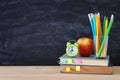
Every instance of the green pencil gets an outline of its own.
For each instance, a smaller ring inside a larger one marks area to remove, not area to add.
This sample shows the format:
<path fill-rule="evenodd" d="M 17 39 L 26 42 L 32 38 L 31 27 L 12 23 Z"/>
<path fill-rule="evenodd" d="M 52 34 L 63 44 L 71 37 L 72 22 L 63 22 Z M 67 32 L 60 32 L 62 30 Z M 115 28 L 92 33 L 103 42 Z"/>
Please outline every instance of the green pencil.
<path fill-rule="evenodd" d="M 98 53 L 97 57 L 100 57 L 101 56 L 101 52 L 104 46 L 104 44 L 109 33 L 113 23 L 114 16 L 112 15 L 111 14 L 110 24 L 109 22 L 108 28 L 105 34 L 104 38 L 100 47 L 100 49 Z"/>

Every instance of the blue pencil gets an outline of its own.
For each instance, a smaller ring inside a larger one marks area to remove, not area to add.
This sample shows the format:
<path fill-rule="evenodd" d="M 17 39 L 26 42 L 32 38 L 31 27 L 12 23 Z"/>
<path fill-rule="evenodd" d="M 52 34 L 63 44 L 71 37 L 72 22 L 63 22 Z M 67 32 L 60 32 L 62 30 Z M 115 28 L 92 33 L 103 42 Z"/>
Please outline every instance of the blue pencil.
<path fill-rule="evenodd" d="M 97 17 L 93 16 L 94 26 L 95 36 L 96 34 L 96 18 Z"/>
<path fill-rule="evenodd" d="M 88 14 L 88 17 L 90 22 L 93 35 L 94 36 L 95 35 L 94 32 L 93 24 L 91 18 L 90 14 Z"/>
<path fill-rule="evenodd" d="M 94 44 L 96 44 L 96 20 L 94 14 L 91 13 L 93 25 L 94 33 L 94 37 L 93 35 L 94 39 Z"/>
<path fill-rule="evenodd" d="M 88 14 L 89 19 L 91 26 L 91 27 L 93 34 L 94 44 L 96 44 L 96 35 L 95 31 L 97 30 L 95 30 L 96 24 L 95 26 L 96 21 L 94 21 L 94 16 L 95 15 L 91 14 L 92 15 Z"/>

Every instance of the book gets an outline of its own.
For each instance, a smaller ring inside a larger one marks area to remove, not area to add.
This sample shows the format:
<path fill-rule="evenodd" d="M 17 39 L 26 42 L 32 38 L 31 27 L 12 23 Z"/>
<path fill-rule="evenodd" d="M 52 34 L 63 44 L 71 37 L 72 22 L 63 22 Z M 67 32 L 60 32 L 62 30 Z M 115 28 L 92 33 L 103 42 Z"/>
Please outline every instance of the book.
<path fill-rule="evenodd" d="M 109 75 L 113 73 L 113 71 L 112 67 L 108 66 L 110 67 L 106 66 L 67 66 L 63 65 L 65 66 L 61 66 L 61 73 L 75 73 L 88 74 L 104 74 Z"/>
<path fill-rule="evenodd" d="M 93 55 L 92 55 L 89 57 L 82 57 L 78 55 L 75 57 L 69 57 L 65 54 L 63 55 L 59 58 L 60 60 L 60 64 L 63 65 L 80 65 L 93 66 L 108 66 L 109 62 L 109 56 L 105 57 L 107 58 L 102 59 L 98 59 Z"/>

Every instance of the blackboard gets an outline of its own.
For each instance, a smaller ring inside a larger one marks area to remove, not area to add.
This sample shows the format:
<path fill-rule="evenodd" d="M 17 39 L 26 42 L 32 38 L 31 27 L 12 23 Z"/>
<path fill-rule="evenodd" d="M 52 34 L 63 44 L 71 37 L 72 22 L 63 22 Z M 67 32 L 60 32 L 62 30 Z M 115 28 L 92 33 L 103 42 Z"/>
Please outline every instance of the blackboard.
<path fill-rule="evenodd" d="M 120 22 L 119 24 L 120 16 L 120 10 L 119 5 L 120 7 L 120 1 L 118 0 L 0 0 L 0 65 L 58 65 L 57 60 L 58 62 L 60 56 L 65 53 L 66 42 L 73 39 L 76 40 L 79 38 L 84 37 L 92 37 L 92 35 L 90 25 L 87 14 L 93 12 L 101 12 L 101 16 L 102 20 L 104 15 L 110 17 L 112 13 L 113 14 L 115 15 L 115 20 L 109 35 L 108 55 L 110 55 L 110 59 L 113 65 L 120 65 L 120 53 L 119 55 L 120 49 L 120 36 L 119 38 L 120 32 Z"/>

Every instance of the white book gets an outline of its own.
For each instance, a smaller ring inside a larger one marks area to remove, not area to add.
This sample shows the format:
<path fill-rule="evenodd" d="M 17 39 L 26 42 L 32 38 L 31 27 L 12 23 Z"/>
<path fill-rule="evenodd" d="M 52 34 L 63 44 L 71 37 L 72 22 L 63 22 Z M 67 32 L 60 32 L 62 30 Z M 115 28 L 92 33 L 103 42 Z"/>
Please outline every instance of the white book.
<path fill-rule="evenodd" d="M 81 65 L 94 66 L 108 66 L 109 60 L 109 56 L 105 57 L 107 58 L 102 59 L 98 59 L 93 55 L 92 55 L 89 57 L 82 57 L 78 55 L 75 57 L 68 57 L 65 53 L 64 55 L 60 57 L 60 64 L 63 65 Z"/>

